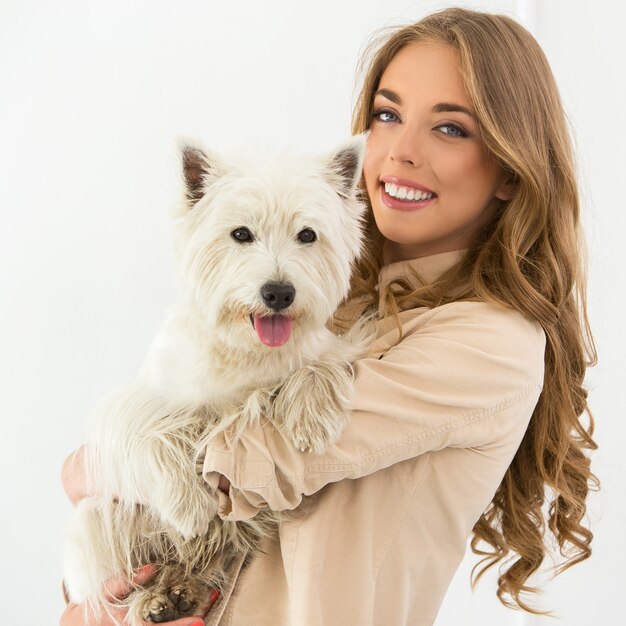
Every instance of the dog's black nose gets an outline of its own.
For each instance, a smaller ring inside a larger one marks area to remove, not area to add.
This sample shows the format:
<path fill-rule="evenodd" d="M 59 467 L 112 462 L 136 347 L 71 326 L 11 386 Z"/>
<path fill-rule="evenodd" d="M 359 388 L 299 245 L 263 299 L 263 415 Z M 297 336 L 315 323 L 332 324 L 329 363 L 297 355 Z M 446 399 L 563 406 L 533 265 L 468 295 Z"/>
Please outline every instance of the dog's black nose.
<path fill-rule="evenodd" d="M 261 287 L 261 295 L 265 304 L 270 308 L 277 312 L 287 308 L 293 303 L 295 296 L 295 288 L 289 283 L 267 283 Z"/>

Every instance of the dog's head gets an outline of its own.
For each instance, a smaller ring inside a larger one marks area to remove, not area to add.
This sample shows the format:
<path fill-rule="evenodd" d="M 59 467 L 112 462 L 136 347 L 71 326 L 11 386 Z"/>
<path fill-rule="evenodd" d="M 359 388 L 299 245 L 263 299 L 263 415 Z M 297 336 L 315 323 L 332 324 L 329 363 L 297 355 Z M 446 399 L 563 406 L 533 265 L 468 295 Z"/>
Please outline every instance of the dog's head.
<path fill-rule="evenodd" d="M 352 266 L 360 252 L 364 206 L 357 198 L 357 185 L 361 175 L 366 138 L 359 136 L 350 140 L 325 157 L 307 157 L 281 154 L 254 158 L 249 155 L 222 157 L 188 141 L 181 146 L 185 195 L 177 218 L 178 240 L 182 272 L 188 291 L 207 323 L 223 342 L 234 347 L 261 345 L 277 347 L 286 343 L 292 335 L 310 332 L 323 326 L 347 294 Z"/>

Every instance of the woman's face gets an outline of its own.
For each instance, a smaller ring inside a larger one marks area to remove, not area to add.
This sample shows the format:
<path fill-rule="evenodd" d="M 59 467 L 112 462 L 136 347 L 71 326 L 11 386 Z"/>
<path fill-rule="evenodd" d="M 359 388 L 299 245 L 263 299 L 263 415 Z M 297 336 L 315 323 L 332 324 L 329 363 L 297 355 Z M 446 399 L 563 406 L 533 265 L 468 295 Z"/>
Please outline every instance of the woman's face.
<path fill-rule="evenodd" d="M 385 262 L 409 259 L 468 247 L 479 232 L 489 221 L 501 200 L 511 198 L 502 169 L 488 153 L 480 137 L 471 102 L 464 89 L 456 50 L 435 42 L 421 42 L 408 45 L 397 53 L 383 73 L 373 104 L 373 114 L 364 166 L 364 177 L 377 225 L 388 241 Z"/>

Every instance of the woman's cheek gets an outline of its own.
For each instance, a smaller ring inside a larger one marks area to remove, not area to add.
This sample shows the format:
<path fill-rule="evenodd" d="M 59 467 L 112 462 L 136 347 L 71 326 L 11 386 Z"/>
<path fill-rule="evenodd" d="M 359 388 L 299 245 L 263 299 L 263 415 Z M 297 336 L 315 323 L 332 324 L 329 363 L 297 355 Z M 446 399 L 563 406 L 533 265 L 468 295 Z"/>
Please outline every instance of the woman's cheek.
<path fill-rule="evenodd" d="M 377 179 L 375 172 L 374 162 L 375 158 L 373 149 L 371 149 L 368 142 L 368 148 L 365 156 L 363 170 L 366 186 L 369 194 L 371 192 L 372 186 L 373 181 Z"/>

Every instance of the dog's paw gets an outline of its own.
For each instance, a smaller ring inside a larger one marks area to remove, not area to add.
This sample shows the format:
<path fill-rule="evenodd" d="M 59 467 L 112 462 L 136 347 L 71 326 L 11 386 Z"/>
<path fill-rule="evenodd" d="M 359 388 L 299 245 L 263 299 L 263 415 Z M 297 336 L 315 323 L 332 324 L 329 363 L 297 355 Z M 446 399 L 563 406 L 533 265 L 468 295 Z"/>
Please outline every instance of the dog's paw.
<path fill-rule="evenodd" d="M 206 591 L 199 585 L 190 580 L 170 587 L 157 586 L 137 592 L 133 601 L 133 613 L 140 616 L 142 620 L 157 623 L 169 622 L 184 617 L 192 615 L 196 610 L 201 608 L 207 602 Z"/>
<path fill-rule="evenodd" d="M 171 516 L 169 521 L 179 534 L 187 541 L 206 534 L 215 515 L 209 513 L 214 507 L 214 503 L 201 503 L 195 506 L 205 507 L 193 510 L 193 504 L 189 503 L 180 507 Z"/>
<path fill-rule="evenodd" d="M 158 595 L 153 595 L 142 611 L 142 617 L 145 621 L 149 621 L 157 623 L 172 621 L 178 618 L 179 614 L 178 614 L 176 605 L 170 600 L 169 596 L 162 594 Z"/>
<path fill-rule="evenodd" d="M 260 388 L 251 392 L 247 397 L 239 409 L 238 422 L 244 427 L 257 424 L 261 422 L 264 415 L 266 415 L 271 404 L 272 396 L 272 388 Z"/>
<path fill-rule="evenodd" d="M 185 488 L 162 490 L 159 497 L 155 497 L 152 503 L 161 520 L 170 525 L 186 540 L 190 540 L 196 537 L 206 534 L 217 513 L 217 498 L 205 484 L 201 484 L 199 480 L 191 486 L 186 484 Z"/>
<path fill-rule="evenodd" d="M 321 453 L 329 445 L 337 441 L 347 422 L 347 405 L 349 393 L 349 376 L 345 369 L 332 363 L 321 363 L 303 368 L 290 377 L 281 388 L 272 405 L 272 421 L 293 443 L 296 448 L 304 452 Z"/>
<path fill-rule="evenodd" d="M 179 585 L 162 594 L 154 595 L 147 603 L 143 612 L 143 618 L 147 621 L 158 623 L 170 621 L 189 615 L 195 607 L 196 603 L 192 597 L 191 592 L 182 585 Z"/>
<path fill-rule="evenodd" d="M 295 447 L 302 452 L 315 453 L 322 453 L 328 446 L 336 441 L 341 433 L 342 428 L 330 429 L 321 424 L 314 416 L 304 416 L 290 426 L 285 433 L 285 428 L 283 425 L 283 431 L 290 439 Z"/>

